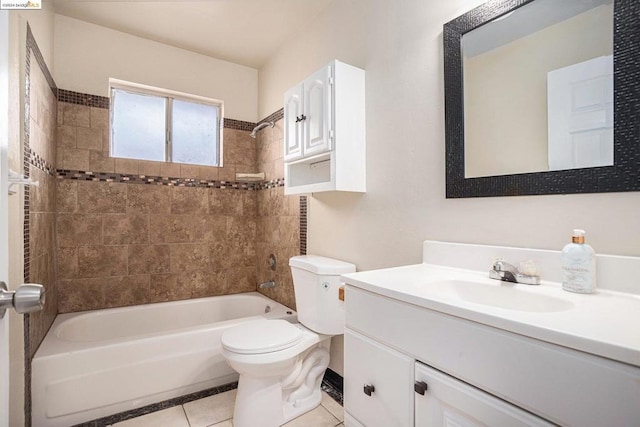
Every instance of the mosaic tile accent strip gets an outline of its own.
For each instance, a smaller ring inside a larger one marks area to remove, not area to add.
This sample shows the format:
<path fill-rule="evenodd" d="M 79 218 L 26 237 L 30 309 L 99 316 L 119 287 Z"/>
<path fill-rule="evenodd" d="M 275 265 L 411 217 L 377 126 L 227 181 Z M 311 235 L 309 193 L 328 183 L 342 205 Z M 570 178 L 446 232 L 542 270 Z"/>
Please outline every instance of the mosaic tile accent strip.
<path fill-rule="evenodd" d="M 299 226 L 300 240 L 300 255 L 307 255 L 307 215 L 308 201 L 307 196 L 300 196 L 300 222 Z"/>
<path fill-rule="evenodd" d="M 223 123 L 223 128 L 230 129 L 246 131 L 252 131 L 256 124 L 256 123 L 249 122 L 232 119 L 228 118 L 224 118 Z"/>
<path fill-rule="evenodd" d="M 138 184 L 159 185 L 186 187 L 194 187 L 224 189 L 259 190 L 284 186 L 284 178 L 267 181 L 252 182 L 205 180 L 187 178 L 167 177 L 99 172 L 97 172 L 57 169 L 54 173 L 58 179 L 65 179 L 82 181 L 109 182 Z M 42 169 L 48 172 L 48 169 Z"/>
<path fill-rule="evenodd" d="M 73 427 L 101 427 L 110 425 L 119 422 L 127 420 L 161 410 L 180 405 L 193 401 L 232 390 L 237 389 L 238 382 L 232 383 L 212 388 L 160 402 L 142 407 L 86 422 L 74 425 Z"/>
<path fill-rule="evenodd" d="M 35 167 L 48 174 L 51 176 L 56 176 L 56 170 L 54 166 L 46 162 L 41 156 L 32 151 L 29 159 L 29 163 Z"/>
<path fill-rule="evenodd" d="M 275 122 L 284 118 L 284 109 L 282 108 L 275 112 L 259 121 L 257 124 L 259 124 L 265 122 Z"/>
<path fill-rule="evenodd" d="M 27 37 L 26 41 L 27 51 L 27 56 L 26 60 L 29 64 L 29 53 L 33 53 L 36 59 L 46 78 L 48 83 L 54 94 L 58 93 L 57 92 L 57 87 L 51 74 L 45 62 L 42 54 L 34 38 L 30 27 L 27 23 Z M 29 71 L 27 68 L 26 72 L 28 77 Z M 27 83 L 27 89 L 29 86 Z"/>
<path fill-rule="evenodd" d="M 63 102 L 80 105 L 100 108 L 104 108 L 108 109 L 110 104 L 110 98 L 102 96 L 94 95 L 83 93 L 62 89 L 57 89 L 57 95 L 58 101 Z"/>

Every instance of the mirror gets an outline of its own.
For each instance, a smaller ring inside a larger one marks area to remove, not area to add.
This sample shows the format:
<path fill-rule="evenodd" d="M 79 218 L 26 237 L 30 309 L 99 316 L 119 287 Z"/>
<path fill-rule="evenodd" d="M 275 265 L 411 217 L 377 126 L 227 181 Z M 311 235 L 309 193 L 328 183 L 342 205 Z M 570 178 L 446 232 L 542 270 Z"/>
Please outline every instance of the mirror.
<path fill-rule="evenodd" d="M 636 191 L 640 189 L 639 80 L 636 76 L 639 70 L 640 37 L 637 30 L 640 20 L 634 0 L 499 0 L 486 3 L 444 25 L 447 197 L 473 197 L 534 194 L 559 194 L 616 191 Z"/>

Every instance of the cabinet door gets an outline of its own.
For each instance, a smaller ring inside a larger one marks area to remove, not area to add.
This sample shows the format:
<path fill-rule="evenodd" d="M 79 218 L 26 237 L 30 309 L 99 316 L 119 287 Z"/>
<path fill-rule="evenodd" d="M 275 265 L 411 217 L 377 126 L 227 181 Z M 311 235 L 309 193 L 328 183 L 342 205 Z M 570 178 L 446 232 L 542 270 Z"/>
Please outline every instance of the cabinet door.
<path fill-rule="evenodd" d="M 291 160 L 302 156 L 303 130 L 303 126 L 301 120 L 303 113 L 303 86 L 300 84 L 286 92 L 284 98 L 284 160 Z"/>
<path fill-rule="evenodd" d="M 549 426 L 553 425 L 540 418 L 483 391 L 421 363 L 416 363 L 415 372 L 416 381 L 415 386 L 415 427 L 476 427 L 480 426 L 501 427 L 536 426 Z M 428 387 L 424 391 L 424 384 Z"/>
<path fill-rule="evenodd" d="M 345 328 L 344 357 L 345 361 L 344 392 L 345 411 L 358 422 L 367 427 L 408 427 L 413 426 L 413 376 L 414 360 L 409 357 L 350 330 Z"/>
<path fill-rule="evenodd" d="M 330 65 L 312 74 L 303 82 L 304 90 L 304 121 L 302 122 L 304 127 L 304 143 L 303 152 L 305 157 L 326 152 L 331 150 L 332 111 L 331 110 L 332 99 L 331 95 L 332 69 Z"/>

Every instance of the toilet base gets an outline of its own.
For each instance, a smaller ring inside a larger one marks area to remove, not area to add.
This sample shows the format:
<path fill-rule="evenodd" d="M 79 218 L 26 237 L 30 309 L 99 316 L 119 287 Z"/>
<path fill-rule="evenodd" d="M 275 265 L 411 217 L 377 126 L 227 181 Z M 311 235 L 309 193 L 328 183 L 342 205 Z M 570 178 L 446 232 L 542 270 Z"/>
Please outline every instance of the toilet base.
<path fill-rule="evenodd" d="M 240 376 L 236 398 L 233 421 L 234 427 L 277 427 L 319 406 L 322 398 L 320 386 L 324 372 L 328 366 L 329 358 L 329 352 L 322 346 L 316 346 L 301 356 L 290 373 L 284 377 L 268 378 L 258 378 L 241 374 Z"/>

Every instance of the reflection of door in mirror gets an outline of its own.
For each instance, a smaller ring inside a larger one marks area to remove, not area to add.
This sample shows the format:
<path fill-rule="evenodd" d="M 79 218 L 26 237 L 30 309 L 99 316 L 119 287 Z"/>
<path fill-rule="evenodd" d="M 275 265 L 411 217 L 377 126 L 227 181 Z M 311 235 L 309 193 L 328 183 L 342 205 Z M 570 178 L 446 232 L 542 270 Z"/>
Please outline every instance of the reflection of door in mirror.
<path fill-rule="evenodd" d="M 548 144 L 549 170 L 556 170 L 613 165 L 613 56 L 604 56 L 549 72 L 547 88 L 548 92 Z"/>
<path fill-rule="evenodd" d="M 549 171 L 547 75 L 551 72 L 613 53 L 613 6 L 611 0 L 536 0 L 462 35 L 464 102 L 464 132 L 465 178 Z M 594 142 L 583 134 L 583 148 Z M 591 159 L 581 165 L 572 167 L 584 167 L 593 165 Z"/>

